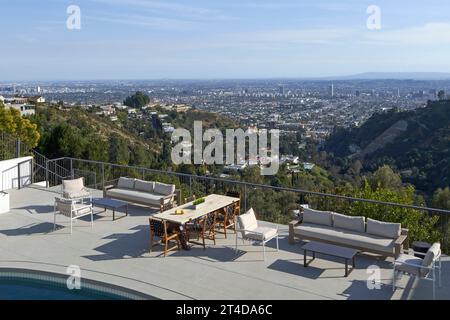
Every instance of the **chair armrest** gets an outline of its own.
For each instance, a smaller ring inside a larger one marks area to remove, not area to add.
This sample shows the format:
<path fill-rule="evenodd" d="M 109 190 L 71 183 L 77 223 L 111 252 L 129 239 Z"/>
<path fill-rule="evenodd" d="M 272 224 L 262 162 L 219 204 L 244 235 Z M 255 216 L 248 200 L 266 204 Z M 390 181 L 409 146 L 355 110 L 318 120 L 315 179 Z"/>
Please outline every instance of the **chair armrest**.
<path fill-rule="evenodd" d="M 406 235 L 400 235 L 395 241 L 395 245 L 402 245 L 408 238 L 408 236 Z"/>
<path fill-rule="evenodd" d="M 400 254 L 402 250 L 403 247 L 404 249 L 404 243 L 406 243 L 405 250 L 408 246 L 408 236 L 404 234 L 401 234 L 396 240 L 395 238 L 394 247 L 394 255 L 396 259 Z"/>
<path fill-rule="evenodd" d="M 430 270 L 433 268 L 429 267 L 428 267 L 420 265 L 409 263 L 402 261 L 397 261 L 397 259 L 394 263 L 394 265 L 405 265 L 420 269 L 422 268 L 426 269 L 430 269 Z"/>
<path fill-rule="evenodd" d="M 241 229 L 236 229 L 236 232 L 243 232 L 250 233 L 254 234 L 263 235 L 263 234 L 264 233 L 251 230 Z"/>
<path fill-rule="evenodd" d="M 295 243 L 294 227 L 302 222 L 299 221 L 301 220 L 296 219 L 289 222 L 289 240 L 289 244 L 291 244 L 291 245 Z"/>
<path fill-rule="evenodd" d="M 117 187 L 114 185 L 107 185 L 105 186 L 104 186 L 103 190 L 106 190 L 104 191 Z"/>

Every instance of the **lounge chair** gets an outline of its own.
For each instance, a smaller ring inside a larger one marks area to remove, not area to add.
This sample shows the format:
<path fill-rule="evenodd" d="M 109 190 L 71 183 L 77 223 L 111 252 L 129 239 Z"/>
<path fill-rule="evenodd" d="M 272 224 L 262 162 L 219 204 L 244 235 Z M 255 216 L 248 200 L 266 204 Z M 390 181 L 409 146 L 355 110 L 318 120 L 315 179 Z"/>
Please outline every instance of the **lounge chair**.
<path fill-rule="evenodd" d="M 237 231 L 236 240 L 236 246 L 235 248 L 237 253 L 238 239 L 238 235 L 241 234 L 242 240 L 254 241 L 261 242 L 263 249 L 263 257 L 266 261 L 265 247 L 266 243 L 275 238 L 276 238 L 276 245 L 277 251 L 279 250 L 278 235 L 278 225 L 276 228 L 268 227 L 263 227 L 259 226 L 253 208 L 250 208 L 245 214 L 239 215 L 237 220 L 238 224 L 236 231 Z"/>
<path fill-rule="evenodd" d="M 91 229 L 93 226 L 93 207 L 91 203 L 87 204 L 77 202 L 77 200 L 73 199 L 68 199 L 60 198 L 56 197 L 54 205 L 54 231 L 56 228 L 56 215 L 60 214 L 70 218 L 70 233 L 72 233 L 73 220 L 78 219 L 84 216 L 91 215 Z"/>
<path fill-rule="evenodd" d="M 441 254 L 440 243 L 434 243 L 427 252 L 426 254 L 418 252 L 414 252 L 415 255 L 401 254 L 399 256 L 394 262 L 392 283 L 393 291 L 395 291 L 396 285 L 396 273 L 401 272 L 427 280 L 432 281 L 433 285 L 433 299 L 435 299 L 436 275 L 436 268 L 438 271 L 438 276 L 439 288 L 441 285 Z M 424 259 L 414 256 L 416 255 L 420 255 L 424 256 Z"/>

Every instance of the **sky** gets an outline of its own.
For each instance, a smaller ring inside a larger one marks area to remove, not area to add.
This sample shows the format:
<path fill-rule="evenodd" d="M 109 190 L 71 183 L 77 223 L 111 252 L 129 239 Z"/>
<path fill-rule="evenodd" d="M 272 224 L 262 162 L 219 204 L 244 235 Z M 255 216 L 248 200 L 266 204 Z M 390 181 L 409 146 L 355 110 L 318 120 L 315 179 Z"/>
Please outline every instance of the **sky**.
<path fill-rule="evenodd" d="M 411 1 L 397 0 L 164 0 L 44 0 L 0 0 L 0 81 L 136 79 L 209 79 L 232 78 L 296 78 L 349 75 L 365 72 L 450 72 L 450 0 Z M 366 23 L 370 15 L 366 10 L 371 4 L 380 7 L 381 29 L 369 29 Z M 80 29 L 67 29 L 68 16 L 67 7 L 76 4 L 80 9 Z"/>

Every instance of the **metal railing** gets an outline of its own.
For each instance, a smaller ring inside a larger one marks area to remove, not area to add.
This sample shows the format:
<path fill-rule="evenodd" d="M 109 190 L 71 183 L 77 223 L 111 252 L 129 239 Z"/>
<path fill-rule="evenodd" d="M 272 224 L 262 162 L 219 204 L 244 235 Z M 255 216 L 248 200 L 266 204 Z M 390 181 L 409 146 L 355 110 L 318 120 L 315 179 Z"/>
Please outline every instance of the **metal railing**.
<path fill-rule="evenodd" d="M 253 206 L 260 219 L 285 224 L 293 219 L 293 209 L 299 209 L 301 204 L 309 203 L 313 208 L 339 212 L 344 214 L 361 215 L 390 222 L 408 221 L 405 217 L 409 215 L 423 221 L 418 224 L 413 223 L 409 226 L 411 238 L 415 240 L 441 241 L 444 252 L 450 252 L 450 244 L 448 237 L 450 225 L 450 211 L 437 208 L 433 208 L 412 204 L 405 204 L 387 201 L 352 197 L 352 196 L 262 184 L 210 176 L 202 176 L 136 166 L 122 165 L 112 163 L 67 157 L 49 160 L 83 178 L 90 188 L 101 189 L 111 181 L 124 176 L 175 184 L 181 190 L 184 196 L 192 195 L 203 196 L 212 193 L 223 194 L 227 191 L 239 191 L 241 195 L 241 203 L 243 212 Z M 425 230 L 427 224 L 431 225 Z"/>
<path fill-rule="evenodd" d="M 293 218 L 293 210 L 299 208 L 301 204 L 308 203 L 316 208 L 336 211 L 346 214 L 361 214 L 367 216 L 365 212 L 357 212 L 357 210 L 364 211 L 365 205 L 370 206 L 371 211 L 381 212 L 380 217 L 385 220 L 392 220 L 394 211 L 397 216 L 420 213 L 434 219 L 433 230 L 439 233 L 439 239 L 446 251 L 450 251 L 448 236 L 450 210 L 429 207 L 412 204 L 405 204 L 388 201 L 360 198 L 339 194 L 262 184 L 210 176 L 202 176 L 136 166 L 123 165 L 106 162 L 67 157 L 63 157 L 50 160 L 32 149 L 33 161 L 33 180 L 45 178 L 47 187 L 60 185 L 64 179 L 84 177 L 86 186 L 97 189 L 102 189 L 111 181 L 123 176 L 129 176 L 146 180 L 152 180 L 176 184 L 185 196 L 190 195 L 202 196 L 211 193 L 224 193 L 230 190 L 239 191 L 241 195 L 241 204 L 244 211 L 251 207 L 255 208 L 261 219 L 281 223 L 285 223 Z M 418 239 L 426 236 L 416 231 Z M 269 202 L 268 199 L 274 200 Z"/>

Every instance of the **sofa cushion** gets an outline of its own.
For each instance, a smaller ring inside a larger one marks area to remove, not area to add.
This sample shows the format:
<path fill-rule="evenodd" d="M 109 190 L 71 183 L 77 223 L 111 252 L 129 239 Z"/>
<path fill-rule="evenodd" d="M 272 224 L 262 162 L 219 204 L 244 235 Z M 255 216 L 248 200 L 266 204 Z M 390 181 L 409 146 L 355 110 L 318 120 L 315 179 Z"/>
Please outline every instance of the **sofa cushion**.
<path fill-rule="evenodd" d="M 132 178 L 120 177 L 118 181 L 117 187 L 122 189 L 134 189 L 135 181 L 137 179 Z"/>
<path fill-rule="evenodd" d="M 395 239 L 399 237 L 401 233 L 401 224 L 399 223 L 392 223 L 379 221 L 368 218 L 367 221 L 367 233 L 378 236 L 383 237 L 385 237 Z"/>
<path fill-rule="evenodd" d="M 294 233 L 301 237 L 313 238 L 331 242 L 336 244 L 358 247 L 381 252 L 392 253 L 394 252 L 395 243 L 394 239 L 380 237 L 366 233 L 361 233 L 354 231 L 321 225 L 306 223 L 302 223 L 294 228 Z"/>
<path fill-rule="evenodd" d="M 167 195 L 171 195 L 175 193 L 175 185 L 170 184 L 166 184 L 158 182 L 155 182 L 154 185 L 154 192 L 158 194 Z"/>
<path fill-rule="evenodd" d="M 246 232 L 245 233 L 245 237 L 252 239 L 261 241 L 270 239 L 277 235 L 277 229 L 268 227 L 258 227 L 252 230 L 252 231 L 258 233 Z"/>
<path fill-rule="evenodd" d="M 141 191 L 149 193 L 153 193 L 154 191 L 154 182 L 152 181 L 145 181 L 137 179 L 135 182 L 134 189 L 138 191 Z"/>
<path fill-rule="evenodd" d="M 167 203 L 171 201 L 171 198 L 167 198 L 166 196 L 157 194 L 152 194 L 145 192 L 135 190 L 125 189 L 121 189 L 115 188 L 117 189 L 111 189 L 106 191 L 106 196 L 109 197 L 126 201 L 130 202 L 134 202 L 146 205 L 155 206 L 159 206 L 161 203 L 161 199 L 164 199 L 164 203 Z"/>
<path fill-rule="evenodd" d="M 307 208 L 304 208 L 303 217 L 303 222 L 306 223 L 310 223 L 329 226 L 332 226 L 332 213 L 327 211 L 323 211 L 315 210 Z"/>
<path fill-rule="evenodd" d="M 363 233 L 365 232 L 365 222 L 364 217 L 360 216 L 347 216 L 342 214 L 336 213 L 332 213 L 333 221 L 333 225 L 334 227 Z"/>
<path fill-rule="evenodd" d="M 254 212 L 253 208 L 250 208 L 246 213 L 239 216 L 238 217 L 239 226 L 241 229 L 248 230 L 253 230 L 257 228 L 258 226 L 257 220 Z"/>

